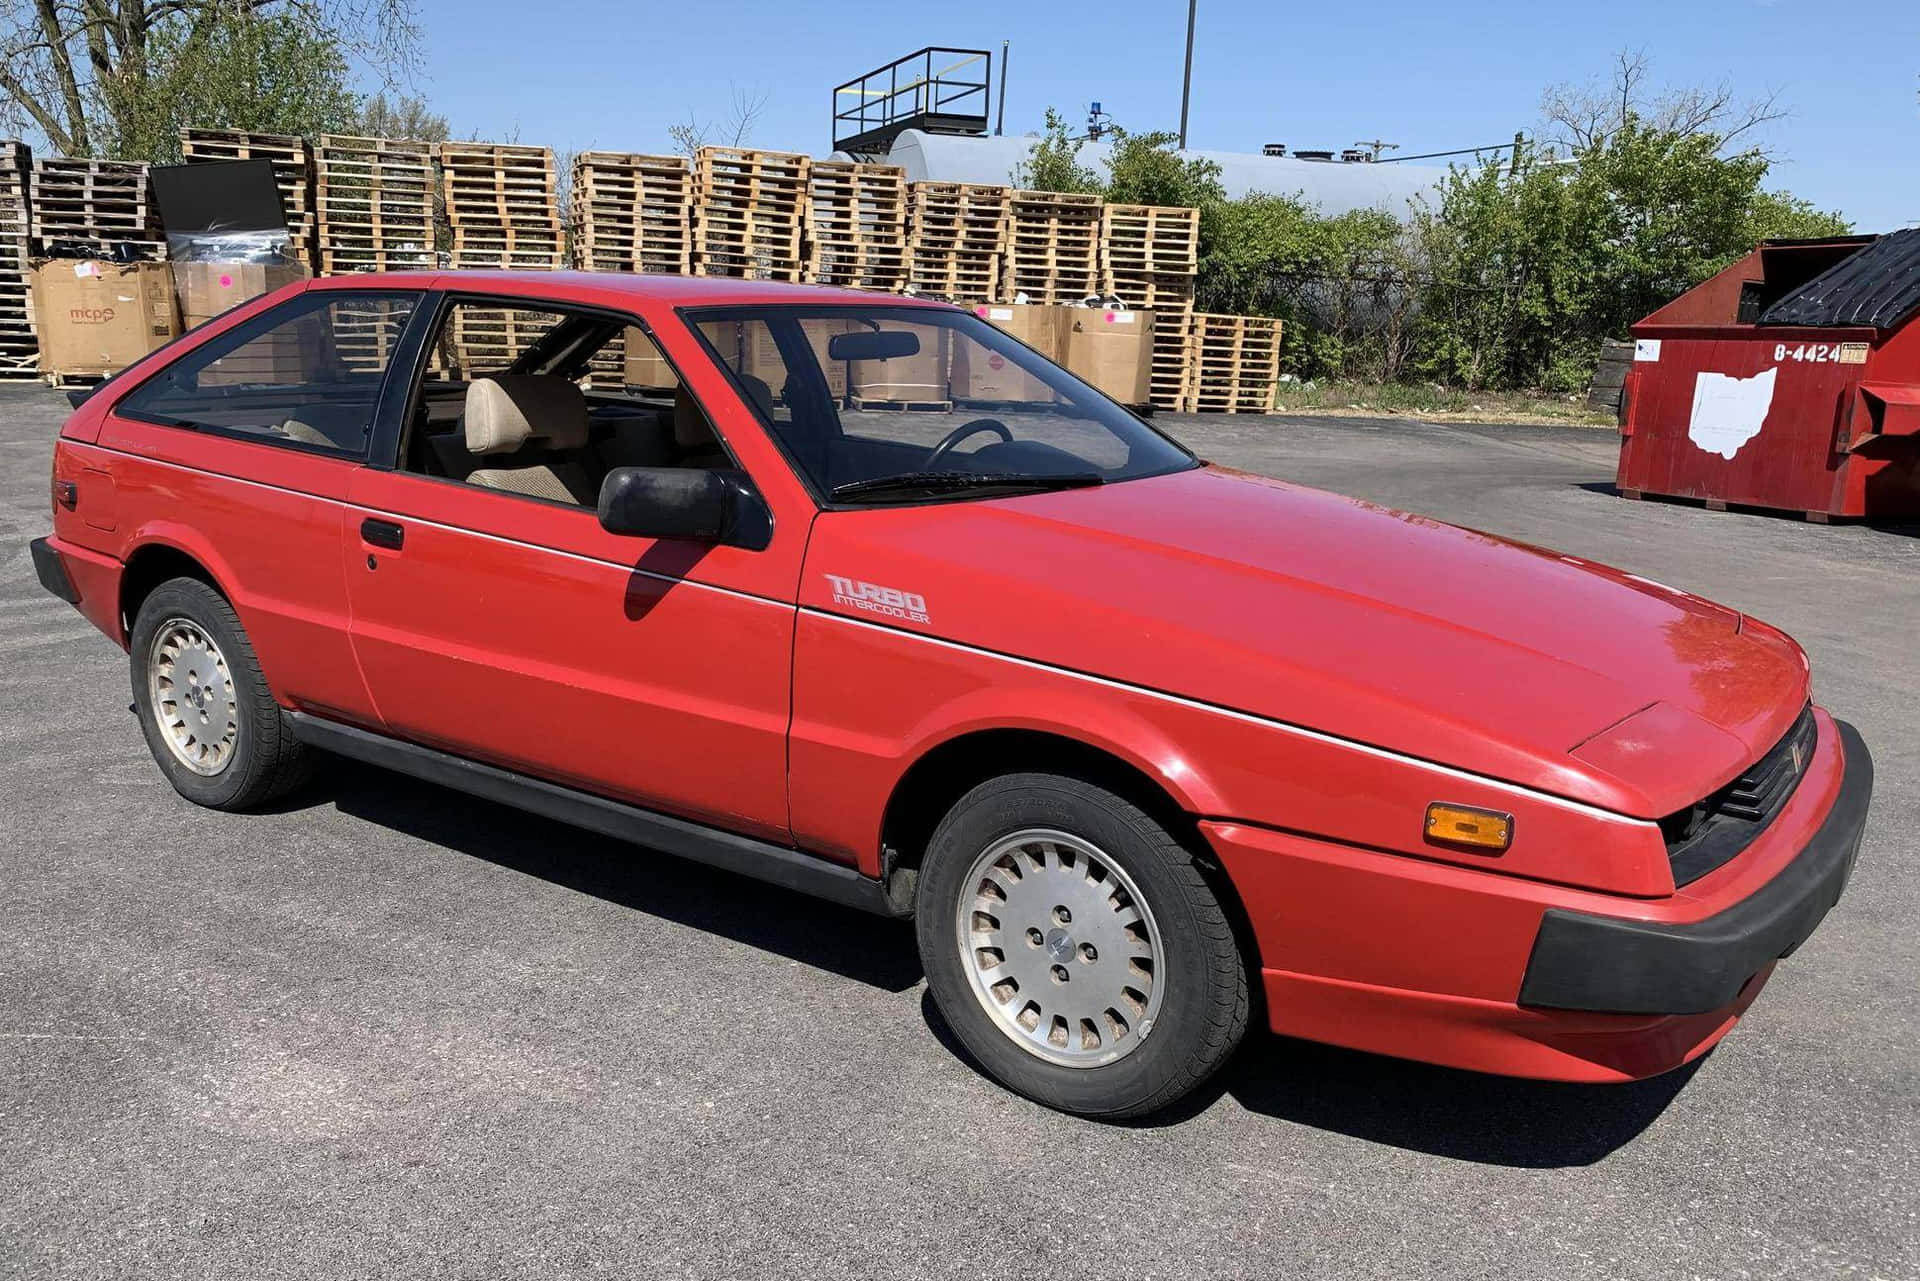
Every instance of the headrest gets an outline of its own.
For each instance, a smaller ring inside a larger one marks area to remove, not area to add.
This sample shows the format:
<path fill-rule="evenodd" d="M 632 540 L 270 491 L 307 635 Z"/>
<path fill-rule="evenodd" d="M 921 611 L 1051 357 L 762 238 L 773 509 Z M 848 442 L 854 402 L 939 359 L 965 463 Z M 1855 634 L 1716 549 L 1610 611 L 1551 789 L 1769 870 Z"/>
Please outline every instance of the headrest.
<path fill-rule="evenodd" d="M 502 375 L 481 378 L 469 384 L 464 403 L 465 441 L 469 453 L 485 456 L 513 452 L 535 440 L 550 448 L 563 450 L 584 447 L 589 437 L 589 411 L 582 391 L 571 380 L 555 375 Z"/>
<path fill-rule="evenodd" d="M 768 383 L 754 375 L 738 374 L 737 379 L 747 394 L 750 401 L 758 411 L 768 419 L 772 419 L 774 404 L 773 393 Z"/>

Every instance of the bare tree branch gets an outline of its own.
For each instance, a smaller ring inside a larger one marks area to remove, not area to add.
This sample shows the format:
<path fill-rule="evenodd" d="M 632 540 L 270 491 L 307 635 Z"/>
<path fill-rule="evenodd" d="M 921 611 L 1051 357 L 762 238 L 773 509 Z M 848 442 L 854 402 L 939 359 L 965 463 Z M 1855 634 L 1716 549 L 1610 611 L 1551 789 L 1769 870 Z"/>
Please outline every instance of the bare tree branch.
<path fill-rule="evenodd" d="M 1616 54 L 1609 84 L 1557 84 L 1543 94 L 1541 108 L 1547 141 L 1570 151 L 1585 151 L 1602 145 L 1631 120 L 1647 127 L 1688 137 L 1710 135 L 1717 137 L 1723 147 L 1791 114 L 1781 104 L 1777 88 L 1752 99 L 1740 99 L 1730 81 L 1666 89 L 1656 94 L 1649 91 L 1650 63 L 1643 50 L 1623 50 Z M 1765 155 L 1764 146 L 1749 149 Z"/>

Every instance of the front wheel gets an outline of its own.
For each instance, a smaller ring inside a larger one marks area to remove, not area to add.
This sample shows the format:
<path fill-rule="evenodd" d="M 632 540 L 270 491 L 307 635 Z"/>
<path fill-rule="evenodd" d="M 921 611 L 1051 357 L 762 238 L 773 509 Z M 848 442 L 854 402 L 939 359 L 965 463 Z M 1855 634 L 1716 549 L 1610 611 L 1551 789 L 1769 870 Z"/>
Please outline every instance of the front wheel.
<path fill-rule="evenodd" d="M 1249 1014 L 1248 976 L 1224 909 L 1186 848 L 1142 810 L 1116 794 L 1079 779 L 1022 773 L 989 780 L 963 796 L 937 827 L 924 860 L 917 902 L 918 944 L 932 994 L 944 1018 L 974 1057 L 1001 1083 L 1048 1106 L 1083 1115 L 1117 1120 L 1162 1109 L 1194 1089 L 1226 1062 L 1246 1030 Z"/>

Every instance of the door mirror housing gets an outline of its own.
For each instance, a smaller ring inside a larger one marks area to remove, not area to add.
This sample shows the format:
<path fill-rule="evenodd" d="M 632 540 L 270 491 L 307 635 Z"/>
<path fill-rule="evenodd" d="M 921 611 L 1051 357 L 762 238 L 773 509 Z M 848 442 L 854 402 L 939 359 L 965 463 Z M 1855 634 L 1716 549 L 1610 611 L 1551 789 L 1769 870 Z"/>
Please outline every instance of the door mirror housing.
<path fill-rule="evenodd" d="M 744 472 L 738 470 L 673 467 L 617 467 L 603 479 L 598 502 L 598 518 L 602 528 L 614 534 L 734 545 L 759 550 L 769 544 L 771 532 L 770 512 Z"/>

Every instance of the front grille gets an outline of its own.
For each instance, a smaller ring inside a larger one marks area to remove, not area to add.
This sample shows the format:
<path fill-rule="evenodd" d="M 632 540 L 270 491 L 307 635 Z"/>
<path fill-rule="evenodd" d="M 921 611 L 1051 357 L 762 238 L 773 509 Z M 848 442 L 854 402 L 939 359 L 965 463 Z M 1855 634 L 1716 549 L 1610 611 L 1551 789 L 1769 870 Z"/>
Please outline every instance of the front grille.
<path fill-rule="evenodd" d="M 1676 886 L 1684 885 L 1711 872 L 1737 856 L 1765 829 L 1792 795 L 1813 755 L 1817 729 L 1809 704 L 1783 738 L 1738 778 L 1689 808 L 1660 820 Z"/>

